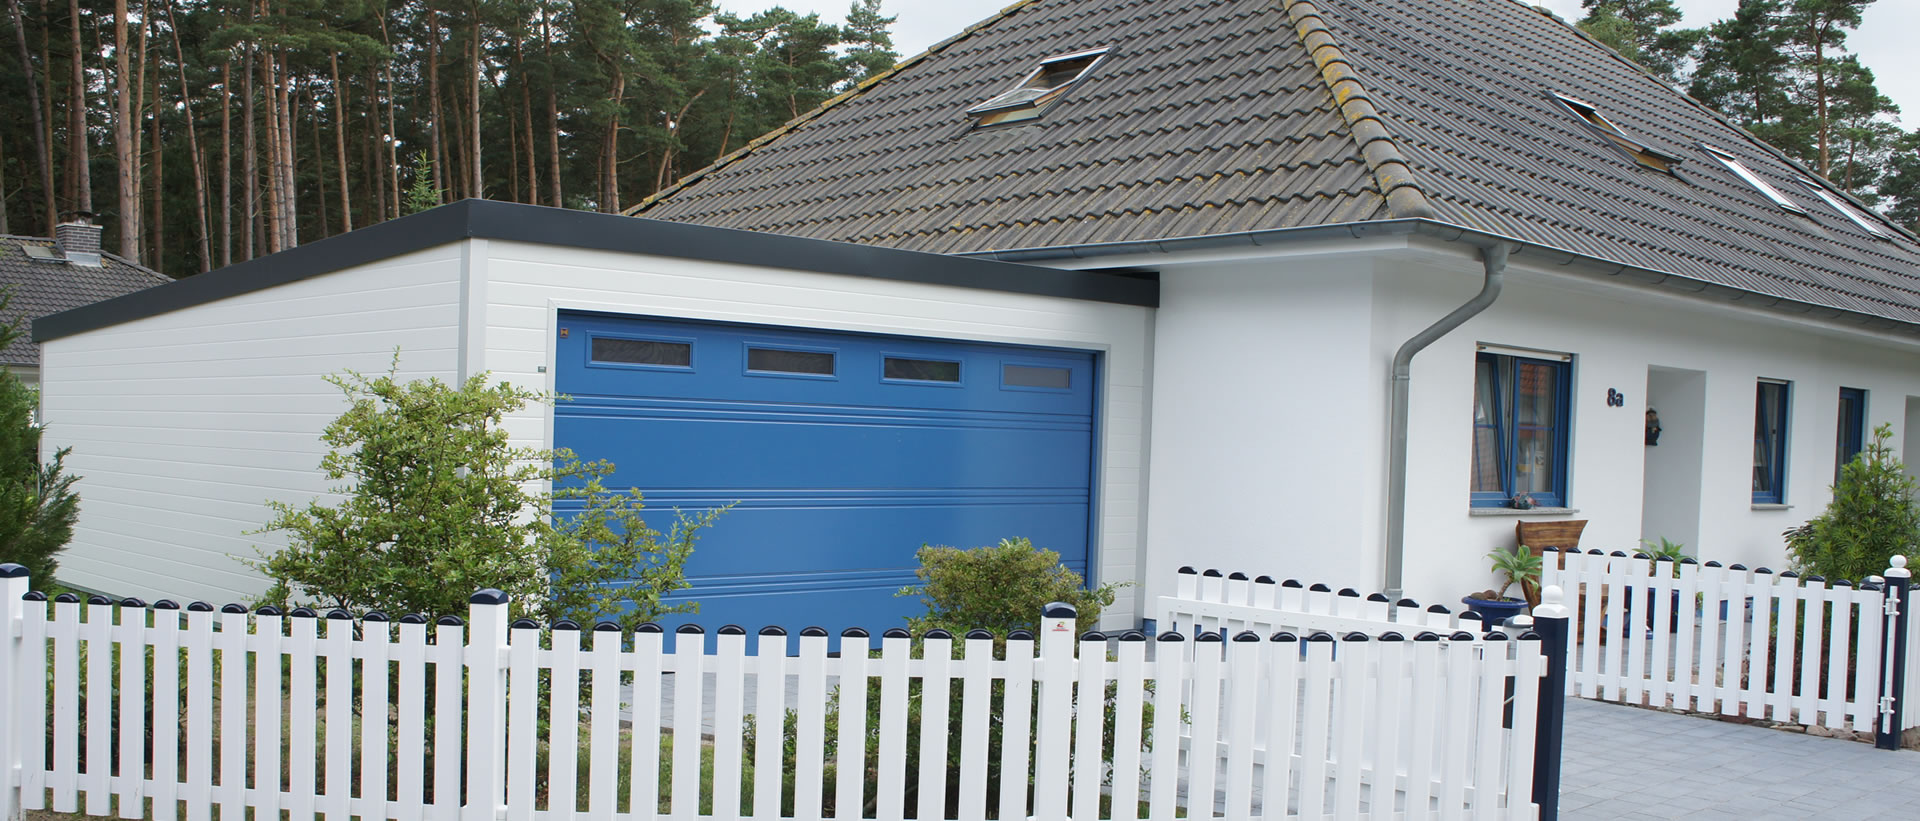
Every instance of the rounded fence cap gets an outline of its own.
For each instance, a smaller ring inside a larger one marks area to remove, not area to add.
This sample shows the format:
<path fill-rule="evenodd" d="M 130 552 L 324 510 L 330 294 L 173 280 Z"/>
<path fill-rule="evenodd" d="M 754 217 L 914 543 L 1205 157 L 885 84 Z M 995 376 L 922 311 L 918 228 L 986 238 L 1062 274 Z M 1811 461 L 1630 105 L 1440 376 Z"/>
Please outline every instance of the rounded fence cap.
<path fill-rule="evenodd" d="M 1080 636 L 1080 640 L 1084 642 L 1099 642 L 1104 643 L 1107 639 L 1104 633 L 1097 631 L 1088 631 Z"/>
<path fill-rule="evenodd" d="M 993 634 L 989 631 L 981 628 L 976 628 L 968 631 L 964 637 L 969 640 L 990 640 L 994 638 Z"/>
<path fill-rule="evenodd" d="M 1382 593 L 1377 592 L 1367 595 L 1366 600 L 1370 602 L 1389 603 L 1390 599 Z"/>
<path fill-rule="evenodd" d="M 1414 641 L 1419 642 L 1436 642 L 1440 640 L 1440 636 L 1436 633 L 1431 631 L 1423 631 L 1414 636 Z"/>
<path fill-rule="evenodd" d="M 362 621 L 373 622 L 386 622 L 390 621 L 388 615 L 382 611 L 377 610 L 373 610 L 366 613 L 362 616 Z"/>
<path fill-rule="evenodd" d="M 1538 641 L 1542 640 L 1542 636 L 1538 633 L 1529 629 L 1518 637 L 1520 641 Z"/>
<path fill-rule="evenodd" d="M 1505 633 L 1498 630 L 1494 630 L 1485 634 L 1482 638 L 1489 641 L 1504 641 L 1509 640 L 1509 636 Z"/>
<path fill-rule="evenodd" d="M 21 596 L 23 601 L 42 602 L 48 601 L 45 593 L 41 591 L 29 591 Z"/>
<path fill-rule="evenodd" d="M 530 618 L 523 617 L 513 620 L 509 626 L 510 629 L 521 630 L 537 630 L 540 626 L 538 622 Z"/>
<path fill-rule="evenodd" d="M 417 613 L 406 613 L 399 619 L 399 623 L 406 625 L 422 625 L 428 621 L 424 615 Z"/>
<path fill-rule="evenodd" d="M 1295 643 L 1299 641 L 1298 635 L 1288 631 L 1279 631 L 1270 636 L 1270 641 L 1285 643 Z"/>
<path fill-rule="evenodd" d="M 1303 588 L 1304 584 L 1297 579 L 1290 578 L 1282 582 L 1281 586 L 1285 588 L 1296 589 Z"/>
<path fill-rule="evenodd" d="M 119 604 L 124 608 L 139 608 L 143 609 L 147 606 L 144 601 L 136 597 L 126 597 Z"/>
<path fill-rule="evenodd" d="M 1177 573 L 1185 575 L 1196 575 L 1198 571 L 1191 566 L 1183 566 L 1178 569 Z"/>
<path fill-rule="evenodd" d="M 1356 631 L 1352 631 L 1342 637 L 1344 641 L 1355 642 L 1364 642 L 1369 641 L 1373 638 L 1362 632 Z"/>
<path fill-rule="evenodd" d="M 1714 568 L 1720 568 L 1724 566 L 1716 560 L 1710 560 L 1705 563 L 1705 567 Z"/>
<path fill-rule="evenodd" d="M 895 627 L 883 631 L 882 636 L 883 639 L 911 639 L 912 637 L 909 631 L 903 628 Z"/>
<path fill-rule="evenodd" d="M 818 637 L 826 637 L 829 635 L 827 630 L 819 626 L 809 626 L 802 629 L 799 635 L 803 637 L 817 638 Z"/>
<path fill-rule="evenodd" d="M 1338 591 L 1337 595 L 1341 597 L 1357 598 L 1361 595 L 1355 589 L 1348 587 Z"/>
<path fill-rule="evenodd" d="M 1766 574 L 1770 575 L 1774 572 L 1769 568 L 1763 566 L 1755 569 L 1755 574 Z"/>
<path fill-rule="evenodd" d="M 1120 635 L 1118 640 L 1122 642 L 1143 642 L 1147 639 L 1145 633 L 1139 630 L 1129 630 Z"/>
<path fill-rule="evenodd" d="M 1605 552 L 1598 548 L 1588 549 L 1587 554 L 1591 556 L 1604 556 Z"/>
<path fill-rule="evenodd" d="M 1054 619 L 1063 618 L 1077 618 L 1077 609 L 1070 603 L 1056 601 L 1044 604 L 1042 614 L 1044 618 Z"/>
<path fill-rule="evenodd" d="M 1402 608 L 1413 608 L 1417 609 L 1419 607 L 1418 602 L 1410 598 L 1403 598 L 1395 602 L 1394 606 Z"/>
<path fill-rule="evenodd" d="M 1560 547 L 1550 545 L 1539 548 L 1543 553 L 1548 552 L 1560 552 Z"/>
<path fill-rule="evenodd" d="M 717 634 L 723 636 L 730 636 L 745 635 L 746 631 L 740 625 L 734 624 L 726 624 L 719 628 Z"/>
<path fill-rule="evenodd" d="M 1244 630 L 1232 637 L 1234 642 L 1257 642 L 1261 640 L 1260 636 L 1251 630 Z"/>
<path fill-rule="evenodd" d="M 1680 558 L 1680 563 L 1684 565 L 1697 565 L 1698 561 L 1693 557 L 1688 556 Z"/>
<path fill-rule="evenodd" d="M 636 628 L 636 633 L 645 634 L 662 634 L 665 632 L 662 626 L 653 622 L 644 622 Z"/>
<path fill-rule="evenodd" d="M 1276 583 L 1275 579 L 1267 575 L 1262 575 L 1257 577 L 1252 581 L 1256 584 L 1264 584 L 1271 585 Z"/>
<path fill-rule="evenodd" d="M 1245 573 L 1238 571 L 1234 571 L 1227 576 L 1229 580 L 1242 581 L 1246 581 L 1250 578 Z"/>
<path fill-rule="evenodd" d="M 923 633 L 922 638 L 924 640 L 934 639 L 941 640 L 950 640 L 954 638 L 953 634 L 949 630 L 942 628 L 934 628 Z"/>
<path fill-rule="evenodd" d="M 1832 584 L 1836 587 L 1851 587 L 1855 586 L 1853 581 L 1845 579 L 1837 579 L 1832 581 Z"/>
<path fill-rule="evenodd" d="M 485 588 L 471 595 L 469 600 L 470 604 L 483 605 L 503 605 L 508 603 L 508 596 L 502 590 L 491 588 Z"/>
<path fill-rule="evenodd" d="M 776 625 L 762 627 L 757 634 L 764 637 L 786 637 L 788 634 L 785 629 Z"/>
<path fill-rule="evenodd" d="M 96 605 L 109 606 L 113 604 L 112 600 L 103 595 L 96 594 L 88 596 L 87 603 L 90 605 Z"/>
<path fill-rule="evenodd" d="M 1210 568 L 1202 572 L 1202 575 L 1206 577 L 1217 578 L 1222 577 L 1223 573 L 1219 570 L 1214 568 Z"/>
<path fill-rule="evenodd" d="M 1908 560 L 1905 555 L 1895 554 L 1890 559 L 1890 566 L 1884 575 L 1891 577 L 1910 578 L 1911 572 L 1908 568 Z"/>
<path fill-rule="evenodd" d="M 1783 578 L 1799 578 L 1799 574 L 1795 571 L 1791 569 L 1780 572 L 1780 576 Z"/>
<path fill-rule="evenodd" d="M 1025 629 L 1016 629 L 1009 632 L 1007 636 L 1007 640 L 1012 641 L 1032 641 L 1035 637 L 1033 632 Z"/>
<path fill-rule="evenodd" d="M 563 618 L 553 623 L 551 629 L 558 631 L 578 631 L 581 629 L 578 623 L 570 619 Z"/>
<path fill-rule="evenodd" d="M 300 618 L 317 618 L 319 613 L 308 607 L 302 606 L 296 608 L 289 613 L 289 617 Z"/>
<path fill-rule="evenodd" d="M 704 635 L 705 631 L 701 625 L 695 624 L 685 624 L 677 627 L 674 633 L 688 635 Z"/>
<path fill-rule="evenodd" d="M 1185 636 L 1181 633 L 1177 631 L 1167 631 L 1161 633 L 1156 636 L 1156 641 L 1163 642 L 1180 642 L 1185 641 Z"/>
<path fill-rule="evenodd" d="M 1435 604 L 1427 607 L 1427 612 L 1445 615 L 1450 615 L 1452 611 L 1444 605 L 1440 604 Z"/>
<path fill-rule="evenodd" d="M 622 627 L 618 622 L 603 620 L 595 623 L 592 631 L 597 633 L 604 632 L 608 632 L 617 633 L 622 631 Z"/>
<path fill-rule="evenodd" d="M 243 615 L 248 612 L 246 606 L 236 603 L 229 603 L 221 607 L 220 610 L 223 614 L 238 615 Z"/>
<path fill-rule="evenodd" d="M 336 608 L 328 612 L 325 617 L 329 620 L 351 620 L 352 616 L 347 610 Z"/>
<path fill-rule="evenodd" d="M 1736 563 L 1727 568 L 1730 570 L 1739 571 L 1745 571 L 1749 569 L 1744 564 Z"/>
<path fill-rule="evenodd" d="M 1449 636 L 1450 640 L 1459 641 L 1470 641 L 1475 639 L 1475 635 L 1466 631 L 1456 631 Z"/>
<path fill-rule="evenodd" d="M 1388 631 L 1378 637 L 1381 642 L 1401 642 L 1405 640 L 1404 636 L 1400 632 Z"/>
<path fill-rule="evenodd" d="M 1323 583 L 1314 583 L 1307 589 L 1311 592 L 1332 592 L 1332 589 L 1327 585 Z"/>
<path fill-rule="evenodd" d="M 1325 631 L 1315 631 L 1307 637 L 1307 642 L 1322 643 L 1329 643 L 1335 641 L 1334 636 Z"/>
<path fill-rule="evenodd" d="M 1637 560 L 1648 560 L 1654 558 L 1646 553 L 1637 551 L 1631 557 Z"/>
<path fill-rule="evenodd" d="M 0 565 L 0 578 L 23 578 L 29 576 L 29 571 L 25 566 L 15 563 L 4 563 Z"/>
<path fill-rule="evenodd" d="M 188 605 L 187 609 L 191 612 L 212 612 L 214 608 L 212 605 L 204 601 L 194 601 Z"/>
<path fill-rule="evenodd" d="M 870 636 L 867 630 L 859 627 L 850 627 L 843 630 L 841 634 L 843 638 L 869 638 Z"/>
<path fill-rule="evenodd" d="M 453 627 L 465 627 L 465 620 L 459 616 L 447 615 L 438 618 L 435 622 L 436 626 Z"/>
<path fill-rule="evenodd" d="M 1616 550 L 1611 552 L 1610 556 L 1613 557 L 1623 558 L 1628 556 L 1624 551 Z"/>
<path fill-rule="evenodd" d="M 1196 641 L 1201 643 L 1216 642 L 1222 642 L 1223 638 L 1218 632 L 1207 632 L 1201 634 L 1196 637 Z"/>

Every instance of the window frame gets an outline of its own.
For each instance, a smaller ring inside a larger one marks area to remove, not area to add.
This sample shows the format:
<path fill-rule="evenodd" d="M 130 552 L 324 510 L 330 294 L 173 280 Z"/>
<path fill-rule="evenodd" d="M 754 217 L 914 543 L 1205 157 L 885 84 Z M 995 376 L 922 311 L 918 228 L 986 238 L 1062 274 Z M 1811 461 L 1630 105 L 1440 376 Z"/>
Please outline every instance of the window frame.
<path fill-rule="evenodd" d="M 1839 415 L 1836 427 L 1836 454 L 1834 480 L 1837 486 L 1845 465 L 1864 450 L 1868 393 L 1866 389 L 1843 387 L 1839 387 Z M 1849 436 L 1849 422 L 1851 422 L 1851 433 Z"/>
<path fill-rule="evenodd" d="M 1555 371 L 1554 411 L 1552 423 L 1554 456 L 1552 477 L 1549 482 L 1550 491 L 1529 491 L 1536 507 L 1559 508 L 1568 506 L 1570 446 L 1572 356 L 1543 353 L 1530 357 L 1483 346 L 1475 354 L 1475 406 L 1477 414 L 1479 382 L 1477 374 L 1481 362 L 1492 362 L 1494 369 L 1494 425 L 1481 425 L 1476 418 L 1471 427 L 1475 432 L 1484 427 L 1494 430 L 1501 488 L 1499 492 L 1471 490 L 1472 477 L 1478 473 L 1478 447 L 1470 445 L 1470 508 L 1509 508 L 1517 485 L 1514 450 L 1518 437 L 1514 435 L 1515 424 L 1509 421 L 1509 410 L 1516 402 L 1519 381 L 1514 376 L 1520 363 L 1548 366 Z"/>
<path fill-rule="evenodd" d="M 1704 143 L 1698 143 L 1698 147 L 1712 158 L 1733 172 L 1751 187 L 1784 210 L 1804 216 L 1809 216 L 1807 209 L 1787 197 L 1785 193 L 1760 177 L 1735 155 Z"/>
<path fill-rule="evenodd" d="M 980 128 L 1025 122 L 1036 119 L 1063 98 L 1068 90 L 1077 85 L 1105 60 L 1110 48 L 1103 46 L 1044 58 L 1012 85 L 967 109 L 965 114 L 974 121 L 974 128 Z M 1087 63 L 1069 79 L 1052 86 L 1033 85 L 1047 74 L 1049 67 L 1060 63 L 1085 59 Z M 1015 99 L 1023 90 L 1037 92 Z"/>
<path fill-rule="evenodd" d="M 1602 138 L 1609 147 L 1631 160 L 1639 167 L 1677 177 L 1677 169 L 1685 160 L 1653 148 L 1642 141 L 1630 136 L 1601 112 L 1598 107 L 1579 99 L 1555 92 L 1550 92 L 1551 96 L 1566 110 L 1572 114 L 1582 127 Z"/>
<path fill-rule="evenodd" d="M 1763 469 L 1766 475 L 1768 488 L 1752 490 L 1752 504 L 1786 504 L 1785 484 L 1790 440 L 1792 383 L 1786 380 L 1759 378 L 1756 383 L 1755 423 L 1754 436 L 1754 478 L 1759 479 Z M 1763 415 L 1763 403 L 1768 401 L 1766 394 L 1769 387 L 1778 388 L 1778 397 L 1772 400 L 1777 409 L 1778 421 L 1776 429 L 1770 432 L 1762 430 Z M 1770 465 L 1762 457 L 1768 446 L 1763 444 L 1763 437 L 1772 440 L 1770 446 L 1775 455 Z"/>
<path fill-rule="evenodd" d="M 1811 179 L 1800 178 L 1801 185 L 1827 204 L 1833 210 L 1846 217 L 1858 227 L 1876 239 L 1887 239 L 1888 235 L 1885 230 L 1873 224 L 1869 218 Z"/>

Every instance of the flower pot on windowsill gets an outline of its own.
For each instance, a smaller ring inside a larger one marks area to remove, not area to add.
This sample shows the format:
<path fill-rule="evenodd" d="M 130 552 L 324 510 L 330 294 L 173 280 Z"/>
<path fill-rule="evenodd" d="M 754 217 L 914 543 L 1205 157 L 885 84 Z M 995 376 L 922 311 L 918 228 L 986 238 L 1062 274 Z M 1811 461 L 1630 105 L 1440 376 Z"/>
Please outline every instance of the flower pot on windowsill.
<path fill-rule="evenodd" d="M 1523 614 L 1529 609 L 1526 599 L 1499 596 L 1490 590 L 1464 597 L 1460 600 L 1469 610 L 1479 615 L 1486 626 L 1491 627 L 1502 624 L 1511 617 Z"/>

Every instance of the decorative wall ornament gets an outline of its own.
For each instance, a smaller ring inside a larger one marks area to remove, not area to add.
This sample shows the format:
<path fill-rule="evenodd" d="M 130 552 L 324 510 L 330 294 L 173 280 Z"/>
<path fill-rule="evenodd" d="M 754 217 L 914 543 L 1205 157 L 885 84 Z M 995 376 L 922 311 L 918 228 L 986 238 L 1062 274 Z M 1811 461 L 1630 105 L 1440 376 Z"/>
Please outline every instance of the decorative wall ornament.
<path fill-rule="evenodd" d="M 1659 437 L 1662 429 L 1656 408 L 1648 407 L 1645 413 L 1645 445 L 1650 446 L 1657 446 Z"/>

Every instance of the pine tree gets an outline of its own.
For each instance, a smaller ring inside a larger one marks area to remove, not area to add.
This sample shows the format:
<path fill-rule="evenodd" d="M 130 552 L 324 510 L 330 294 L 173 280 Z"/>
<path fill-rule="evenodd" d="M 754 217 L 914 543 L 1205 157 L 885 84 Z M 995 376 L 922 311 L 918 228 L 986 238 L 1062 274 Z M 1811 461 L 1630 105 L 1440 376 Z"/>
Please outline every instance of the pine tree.
<path fill-rule="evenodd" d="M 431 209 L 442 204 L 442 190 L 435 188 L 432 162 L 426 151 L 416 152 L 411 170 L 412 182 L 407 190 L 402 209 L 402 215 L 412 214 Z"/>
<path fill-rule="evenodd" d="M 1578 24 L 1579 28 L 1669 82 L 1680 83 L 1688 59 L 1706 35 L 1705 29 L 1673 29 L 1683 16 L 1672 0 L 1582 0 L 1587 14 Z"/>
<path fill-rule="evenodd" d="M 1818 574 L 1830 579 L 1862 580 L 1885 570 L 1892 555 L 1901 554 L 1913 558 L 1920 539 L 1920 509 L 1914 502 L 1916 483 L 1887 443 L 1892 434 L 1891 425 L 1883 424 L 1874 429 L 1872 441 L 1843 469 L 1828 508 L 1819 516 L 1786 533 L 1789 556 L 1803 575 Z"/>
<path fill-rule="evenodd" d="M 22 383 L 11 370 L 0 370 L 0 561 L 18 563 L 28 568 L 33 589 L 46 589 L 54 580 L 59 556 L 69 542 L 78 513 L 79 498 L 72 486 L 78 478 L 64 473 L 64 460 L 72 448 L 59 448 L 43 463 L 39 457 L 43 427 L 37 423 L 38 392 Z M 18 325 L 0 326 L 0 348 L 19 336 Z M 4 310 L 11 297 L 0 294 L 0 310 Z"/>

